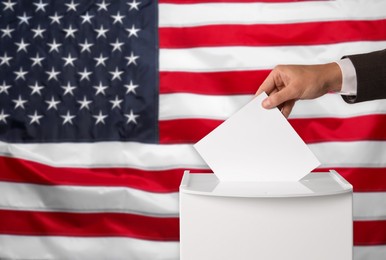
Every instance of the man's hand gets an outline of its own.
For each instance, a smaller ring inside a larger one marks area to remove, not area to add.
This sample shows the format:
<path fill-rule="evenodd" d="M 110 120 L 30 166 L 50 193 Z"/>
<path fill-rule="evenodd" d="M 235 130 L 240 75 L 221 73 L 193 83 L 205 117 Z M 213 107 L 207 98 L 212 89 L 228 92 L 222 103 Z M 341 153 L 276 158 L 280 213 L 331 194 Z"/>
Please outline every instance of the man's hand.
<path fill-rule="evenodd" d="M 300 99 L 313 99 L 321 96 L 329 92 L 338 92 L 341 90 L 342 82 L 342 75 L 338 64 L 334 63 L 327 63 L 329 64 L 315 65 L 280 65 L 275 67 L 261 85 L 256 93 L 258 95 L 263 92 L 266 92 L 269 97 L 263 101 L 263 107 L 267 109 L 278 107 L 286 118 L 288 117 L 296 101 Z"/>

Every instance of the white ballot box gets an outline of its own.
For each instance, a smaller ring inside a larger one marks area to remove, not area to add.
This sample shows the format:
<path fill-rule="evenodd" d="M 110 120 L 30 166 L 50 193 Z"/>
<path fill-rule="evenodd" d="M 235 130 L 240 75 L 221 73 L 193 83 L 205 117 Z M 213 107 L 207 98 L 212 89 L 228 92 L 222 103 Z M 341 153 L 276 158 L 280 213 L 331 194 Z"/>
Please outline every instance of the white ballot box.
<path fill-rule="evenodd" d="M 352 220 L 352 186 L 336 172 L 310 173 L 297 182 L 220 182 L 214 174 L 191 174 L 186 170 L 180 188 L 180 260 L 352 260 L 353 231 Z"/>

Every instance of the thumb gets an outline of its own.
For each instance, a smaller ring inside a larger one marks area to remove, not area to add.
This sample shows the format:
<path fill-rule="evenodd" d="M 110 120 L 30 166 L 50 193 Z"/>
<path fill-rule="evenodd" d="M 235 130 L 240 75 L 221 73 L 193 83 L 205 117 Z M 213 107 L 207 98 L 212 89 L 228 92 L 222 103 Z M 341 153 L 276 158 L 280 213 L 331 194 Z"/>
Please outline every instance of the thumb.
<path fill-rule="evenodd" d="M 267 109 L 270 109 L 278 106 L 286 101 L 294 99 L 294 95 L 293 95 L 290 87 L 286 87 L 277 92 L 272 94 L 262 102 L 263 107 Z"/>

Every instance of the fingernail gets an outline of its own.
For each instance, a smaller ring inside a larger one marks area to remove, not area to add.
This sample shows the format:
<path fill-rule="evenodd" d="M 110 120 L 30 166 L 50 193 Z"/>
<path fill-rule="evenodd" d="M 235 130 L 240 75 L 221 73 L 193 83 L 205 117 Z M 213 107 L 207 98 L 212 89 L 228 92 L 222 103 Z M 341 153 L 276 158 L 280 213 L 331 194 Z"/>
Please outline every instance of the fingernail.
<path fill-rule="evenodd" d="M 271 105 L 271 103 L 269 99 L 268 98 L 264 100 L 262 104 L 264 108 L 269 109 Z"/>

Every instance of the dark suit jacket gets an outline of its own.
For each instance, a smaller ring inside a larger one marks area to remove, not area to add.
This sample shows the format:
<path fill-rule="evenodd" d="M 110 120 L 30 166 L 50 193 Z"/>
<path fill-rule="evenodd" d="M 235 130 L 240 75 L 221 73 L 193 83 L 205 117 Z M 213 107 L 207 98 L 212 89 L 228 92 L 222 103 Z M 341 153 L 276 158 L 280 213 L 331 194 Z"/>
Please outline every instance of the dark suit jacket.
<path fill-rule="evenodd" d="M 357 77 L 357 96 L 342 96 L 346 102 L 353 103 L 378 99 L 386 99 L 386 49 L 384 50 L 369 53 L 347 56 L 352 62 L 355 68 Z"/>

